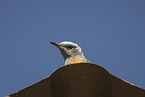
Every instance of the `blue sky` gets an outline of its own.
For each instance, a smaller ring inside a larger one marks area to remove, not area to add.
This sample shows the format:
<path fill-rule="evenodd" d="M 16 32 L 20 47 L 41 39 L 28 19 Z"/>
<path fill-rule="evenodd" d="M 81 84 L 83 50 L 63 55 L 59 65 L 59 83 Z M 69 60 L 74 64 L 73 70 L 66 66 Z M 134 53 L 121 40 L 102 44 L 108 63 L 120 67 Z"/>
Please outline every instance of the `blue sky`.
<path fill-rule="evenodd" d="M 61 42 L 65 40 L 73 41 L 81 46 L 84 53 L 87 59 L 106 68 L 110 73 L 118 77 L 128 81 L 141 87 L 145 89 L 145 22 L 145 1 L 143 0 L 88 0 L 22 0 L 1 0 L 0 3 L 0 65 L 0 97 L 8 95 L 22 89 L 39 81 L 42 79 L 47 77 L 58 68 L 63 66 L 64 62 L 63 58 L 58 49 L 54 46 L 48 43 L 49 41 L 57 42 Z"/>

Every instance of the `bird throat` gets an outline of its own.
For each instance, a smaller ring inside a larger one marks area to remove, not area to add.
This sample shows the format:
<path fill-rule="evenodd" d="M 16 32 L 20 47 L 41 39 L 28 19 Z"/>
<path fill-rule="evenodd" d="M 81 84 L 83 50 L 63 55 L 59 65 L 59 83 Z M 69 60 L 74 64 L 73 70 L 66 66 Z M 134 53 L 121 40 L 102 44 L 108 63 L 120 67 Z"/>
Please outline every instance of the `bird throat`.
<path fill-rule="evenodd" d="M 85 61 L 81 58 L 71 58 L 70 61 L 70 63 L 81 63 Z"/>

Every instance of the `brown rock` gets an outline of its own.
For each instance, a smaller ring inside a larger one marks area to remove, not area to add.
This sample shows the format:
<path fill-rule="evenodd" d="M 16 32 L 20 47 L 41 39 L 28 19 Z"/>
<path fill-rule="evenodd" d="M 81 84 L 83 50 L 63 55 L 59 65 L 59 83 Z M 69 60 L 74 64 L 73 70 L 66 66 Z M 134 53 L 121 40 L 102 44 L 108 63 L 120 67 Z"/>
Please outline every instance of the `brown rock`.
<path fill-rule="evenodd" d="M 102 67 L 95 64 L 87 63 L 78 63 L 80 64 L 76 64 L 64 66 L 60 68 L 53 73 L 48 78 L 44 79 L 39 82 L 32 85 L 26 88 L 19 91 L 8 96 L 6 97 L 145 97 L 145 90 L 137 86 L 131 84 L 114 76 L 109 73 Z"/>

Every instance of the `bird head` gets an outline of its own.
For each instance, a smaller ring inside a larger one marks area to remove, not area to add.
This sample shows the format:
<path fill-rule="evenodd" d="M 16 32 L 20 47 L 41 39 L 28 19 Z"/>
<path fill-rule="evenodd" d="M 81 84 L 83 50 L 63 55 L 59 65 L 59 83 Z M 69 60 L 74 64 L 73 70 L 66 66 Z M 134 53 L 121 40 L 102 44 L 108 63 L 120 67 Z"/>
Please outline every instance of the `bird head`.
<path fill-rule="evenodd" d="M 83 56 L 83 53 L 80 47 L 76 44 L 72 42 L 64 41 L 60 43 L 50 42 L 52 44 L 59 48 L 65 60 L 66 59 L 70 57 Z"/>

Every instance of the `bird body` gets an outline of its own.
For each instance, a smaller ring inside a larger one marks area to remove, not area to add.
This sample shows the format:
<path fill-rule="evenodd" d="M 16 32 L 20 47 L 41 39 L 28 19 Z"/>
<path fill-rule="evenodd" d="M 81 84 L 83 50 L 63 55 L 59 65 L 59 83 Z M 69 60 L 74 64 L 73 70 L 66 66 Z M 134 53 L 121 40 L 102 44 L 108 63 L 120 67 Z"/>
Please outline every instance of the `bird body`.
<path fill-rule="evenodd" d="M 81 48 L 75 43 L 66 41 L 64 41 L 60 43 L 50 42 L 52 44 L 59 48 L 59 49 L 61 52 L 65 60 L 65 65 L 76 63 L 89 63 L 91 62 L 87 60 L 84 55 Z"/>

